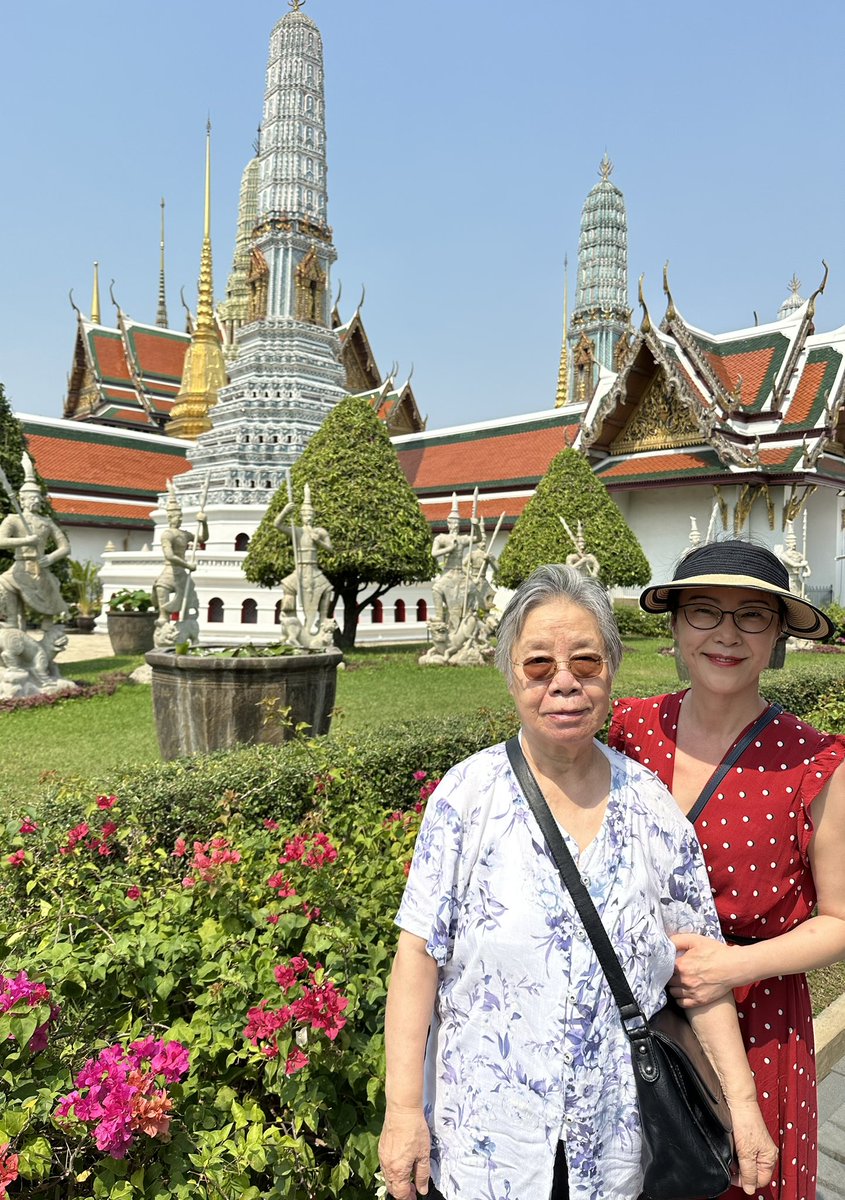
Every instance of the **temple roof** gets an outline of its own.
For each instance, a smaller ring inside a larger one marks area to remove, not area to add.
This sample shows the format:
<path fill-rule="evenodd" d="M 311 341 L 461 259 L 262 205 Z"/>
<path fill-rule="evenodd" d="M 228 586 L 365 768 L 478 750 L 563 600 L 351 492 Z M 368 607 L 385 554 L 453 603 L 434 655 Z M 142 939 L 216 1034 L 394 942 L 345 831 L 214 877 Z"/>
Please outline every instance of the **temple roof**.
<path fill-rule="evenodd" d="M 687 482 L 693 478 L 738 482 L 825 483 L 840 487 L 845 453 L 845 327 L 817 335 L 814 326 L 815 302 L 822 289 L 774 322 L 716 335 L 688 324 L 678 312 L 667 286 L 668 312 L 657 330 L 646 317 L 609 392 L 592 400 L 584 416 L 579 445 L 588 451 L 597 472 L 608 485 L 633 487 L 660 482 Z"/>
<path fill-rule="evenodd" d="M 121 314 L 118 328 L 109 328 L 79 316 L 73 363 L 63 415 L 70 419 L 133 426 L 140 425 L 159 430 L 163 428 L 179 389 L 185 354 L 190 341 L 189 334 L 136 322 Z"/>
<path fill-rule="evenodd" d="M 157 506 L 159 494 L 166 490 L 166 480 L 188 469 L 185 453 L 191 442 L 163 438 L 156 434 L 22 414 L 19 418 L 27 438 L 29 450 L 48 487 L 53 507 L 62 520 L 69 524 L 111 524 L 152 527 L 148 515 Z"/>
<path fill-rule="evenodd" d="M 446 521 L 452 490 L 467 495 L 479 487 L 479 510 L 482 515 L 498 517 L 504 510 L 508 529 L 530 498 L 554 457 L 577 436 L 582 407 L 573 407 L 470 425 L 394 438 L 393 442 L 406 478 L 419 497 L 428 521 Z"/>

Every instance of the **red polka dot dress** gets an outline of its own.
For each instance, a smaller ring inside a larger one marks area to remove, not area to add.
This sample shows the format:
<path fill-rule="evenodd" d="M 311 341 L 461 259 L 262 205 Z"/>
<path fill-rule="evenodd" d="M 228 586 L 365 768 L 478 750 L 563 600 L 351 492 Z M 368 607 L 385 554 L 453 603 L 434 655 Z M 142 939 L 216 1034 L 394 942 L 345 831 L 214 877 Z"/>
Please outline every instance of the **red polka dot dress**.
<path fill-rule="evenodd" d="M 817 900 L 807 852 L 813 830 L 811 804 L 845 757 L 845 738 L 820 732 L 784 712 L 766 726 L 724 778 L 695 822 L 725 938 L 760 940 L 780 935 L 810 917 Z M 734 991 L 743 1038 L 756 1082 L 761 1109 L 780 1154 L 775 1176 L 760 1200 L 814 1200 L 816 1193 L 817 1104 L 811 1003 L 805 975 L 777 976 Z M 671 791 L 678 719 L 684 692 L 645 699 L 624 699 L 616 702 L 608 743 L 654 771 Z M 737 1200 L 745 1193 L 734 1187 L 726 1194 Z"/>

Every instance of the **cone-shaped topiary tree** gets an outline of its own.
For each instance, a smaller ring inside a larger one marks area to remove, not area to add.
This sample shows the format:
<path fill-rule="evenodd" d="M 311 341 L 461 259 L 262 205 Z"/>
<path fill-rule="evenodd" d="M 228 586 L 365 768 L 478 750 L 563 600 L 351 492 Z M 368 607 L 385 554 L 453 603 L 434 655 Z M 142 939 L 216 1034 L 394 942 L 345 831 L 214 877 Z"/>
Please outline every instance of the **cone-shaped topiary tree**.
<path fill-rule="evenodd" d="M 599 579 L 607 586 L 642 586 L 649 582 L 651 575 L 650 567 L 641 547 L 602 483 L 593 473 L 585 457 L 573 448 L 566 448 L 556 456 L 518 520 L 499 560 L 497 580 L 503 586 L 513 588 L 530 575 L 535 568 L 545 563 L 561 563 L 576 549 L 559 518 L 564 518 L 573 533 L 577 533 L 577 522 L 582 522 L 586 550 L 597 558 L 600 565 Z"/>
<path fill-rule="evenodd" d="M 366 399 L 349 395 L 333 409 L 291 470 L 292 491 L 298 509 L 306 482 L 309 486 L 317 524 L 329 530 L 333 550 L 319 552 L 319 564 L 343 603 L 345 621 L 337 639 L 342 647 L 354 646 L 360 611 L 392 587 L 431 578 L 436 568 L 430 552 L 431 534 L 416 497 L 402 471 L 386 429 Z M 266 587 L 276 586 L 294 567 L 290 541 L 274 527 L 274 518 L 287 502 L 287 489 L 279 488 L 249 546 L 243 569 L 248 579 Z"/>

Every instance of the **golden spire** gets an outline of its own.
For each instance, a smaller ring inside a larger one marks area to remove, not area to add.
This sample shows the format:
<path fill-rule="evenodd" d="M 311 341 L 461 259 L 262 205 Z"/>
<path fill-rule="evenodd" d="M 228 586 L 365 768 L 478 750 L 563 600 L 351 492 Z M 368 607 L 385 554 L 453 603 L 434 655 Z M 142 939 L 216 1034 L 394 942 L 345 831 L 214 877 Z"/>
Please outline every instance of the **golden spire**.
<path fill-rule="evenodd" d="M 91 322 L 94 324 L 100 324 L 101 318 L 99 285 L 98 263 L 96 260 L 93 265 L 94 269 L 93 290 L 91 308 Z"/>
<path fill-rule="evenodd" d="M 566 406 L 568 398 L 568 268 L 568 256 L 565 256 L 564 267 L 564 306 L 563 331 L 555 407 L 558 409 Z"/>
<path fill-rule="evenodd" d="M 160 249 L 160 268 L 157 312 L 156 317 L 156 326 L 168 328 L 168 321 L 166 305 L 165 278 L 165 226 L 164 222 L 165 200 L 161 197 L 161 226 Z"/>
<path fill-rule="evenodd" d="M 170 436 L 193 439 L 213 426 L 208 412 L 217 401 L 219 389 L 227 383 L 227 375 L 213 310 L 213 282 L 210 225 L 211 190 L 210 151 L 211 120 L 207 123 L 204 202 L 204 221 L 196 323 L 185 359 L 181 384 L 166 431 Z"/>
<path fill-rule="evenodd" d="M 599 173 L 603 181 L 608 180 L 613 170 L 614 165 L 606 151 L 605 151 L 599 167 Z"/>
<path fill-rule="evenodd" d="M 300 11 L 302 7 L 306 0 L 288 0 L 289 7 L 291 8 L 292 12 L 296 13 Z"/>

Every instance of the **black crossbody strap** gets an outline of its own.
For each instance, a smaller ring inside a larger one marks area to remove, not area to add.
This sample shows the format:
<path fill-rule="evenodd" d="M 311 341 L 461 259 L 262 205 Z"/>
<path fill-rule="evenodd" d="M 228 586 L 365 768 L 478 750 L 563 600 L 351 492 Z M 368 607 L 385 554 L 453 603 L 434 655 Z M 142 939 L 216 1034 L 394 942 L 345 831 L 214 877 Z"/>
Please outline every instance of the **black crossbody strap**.
<path fill-rule="evenodd" d="M 516 778 L 544 836 L 565 887 L 569 892 L 598 958 L 619 1009 L 626 1032 L 630 1035 L 634 1030 L 629 1029 L 627 1023 L 638 1019 L 638 1025 L 645 1026 L 645 1018 L 634 996 L 602 922 L 539 786 L 523 753 L 518 737 L 507 740 L 506 751 Z"/>
<path fill-rule="evenodd" d="M 722 762 L 704 788 L 687 816 L 689 822 L 694 823 L 704 809 L 719 785 L 751 743 L 768 724 L 783 712 L 783 707 L 778 704 L 771 704 L 758 718 L 742 739 L 736 744 L 731 752 Z"/>

